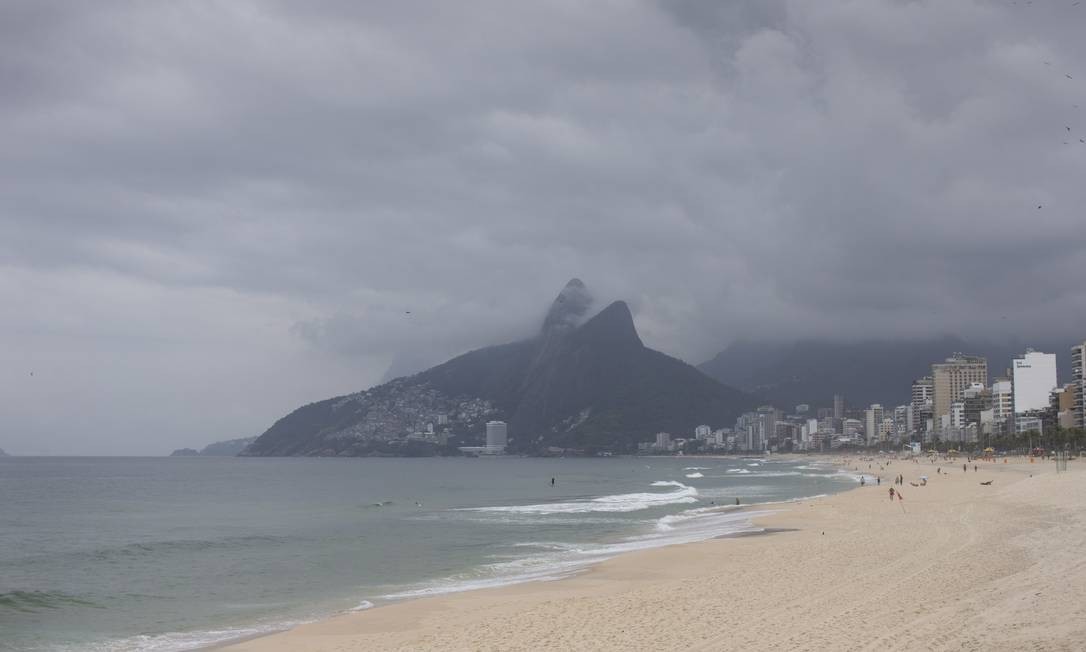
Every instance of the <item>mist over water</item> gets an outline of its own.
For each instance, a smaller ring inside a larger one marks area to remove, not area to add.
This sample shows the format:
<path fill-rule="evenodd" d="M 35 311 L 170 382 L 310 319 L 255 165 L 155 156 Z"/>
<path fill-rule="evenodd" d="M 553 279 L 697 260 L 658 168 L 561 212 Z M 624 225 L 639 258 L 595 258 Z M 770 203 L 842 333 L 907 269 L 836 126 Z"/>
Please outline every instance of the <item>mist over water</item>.
<path fill-rule="evenodd" d="M 761 508 L 736 509 L 733 502 L 772 503 L 848 489 L 856 478 L 813 463 L 690 458 L 525 459 L 12 458 L 0 461 L 0 650 L 182 650 L 277 629 L 344 611 L 369 608 L 391 600 L 568 575 L 621 552 L 754 530 L 750 520 Z"/>

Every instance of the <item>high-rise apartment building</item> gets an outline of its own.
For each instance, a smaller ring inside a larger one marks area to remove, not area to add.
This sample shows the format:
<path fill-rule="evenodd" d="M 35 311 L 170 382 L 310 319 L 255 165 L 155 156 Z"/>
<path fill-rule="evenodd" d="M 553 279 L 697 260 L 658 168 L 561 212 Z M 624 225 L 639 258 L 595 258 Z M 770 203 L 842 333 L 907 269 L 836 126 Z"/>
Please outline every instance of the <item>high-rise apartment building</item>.
<path fill-rule="evenodd" d="M 833 408 L 833 419 L 844 419 L 845 403 L 844 396 L 840 394 L 835 394 L 833 398 L 834 403 Z"/>
<path fill-rule="evenodd" d="M 883 407 L 879 404 L 873 404 L 865 411 L 865 433 L 867 445 L 873 445 L 879 441 L 879 433 L 883 420 Z"/>
<path fill-rule="evenodd" d="M 1075 402 L 1078 386 L 1072 382 L 1056 388 L 1053 391 L 1050 398 L 1050 412 L 1055 415 L 1055 425 L 1061 428 L 1068 429 L 1075 427 Z"/>
<path fill-rule="evenodd" d="M 502 421 L 491 421 L 486 423 L 486 448 L 488 452 L 499 453 L 504 451 L 507 445 L 507 424 Z"/>
<path fill-rule="evenodd" d="M 771 438 L 776 438 L 776 425 L 781 416 L 780 411 L 771 406 L 762 406 L 757 409 L 757 430 L 759 437 L 759 445 L 754 450 L 767 450 L 769 446 L 769 442 Z"/>
<path fill-rule="evenodd" d="M 854 439 L 858 437 L 863 431 L 864 427 L 864 423 L 857 419 L 843 419 L 842 424 L 842 434 L 847 437 Z"/>
<path fill-rule="evenodd" d="M 910 406 L 912 423 L 910 431 L 919 434 L 925 433 L 928 429 L 928 423 L 931 419 L 934 411 L 933 404 L 933 396 L 934 384 L 931 376 L 913 380 Z"/>
<path fill-rule="evenodd" d="M 1055 354 L 1043 353 L 1027 349 L 1023 355 L 1015 357 L 1012 361 L 1012 372 L 1015 414 L 1022 414 L 1035 410 L 1043 410 L 1049 407 L 1051 391 L 1057 386 L 1056 359 Z"/>
<path fill-rule="evenodd" d="M 982 412 L 992 409 L 992 397 L 991 390 L 984 385 L 975 383 L 963 392 L 963 425 L 974 424 L 980 424 L 982 420 L 981 417 Z"/>
<path fill-rule="evenodd" d="M 1075 427 L 1080 428 L 1086 427 L 1086 340 L 1082 344 L 1072 347 L 1072 382 L 1078 386 L 1074 399 L 1074 421 Z"/>
<path fill-rule="evenodd" d="M 1002 378 L 998 378 L 991 385 L 993 417 L 994 422 L 998 424 L 1007 422 L 1013 415 L 1013 385 L 1010 379 Z"/>
<path fill-rule="evenodd" d="M 987 361 L 984 357 L 966 355 L 956 353 L 943 362 L 932 364 L 933 396 L 933 410 L 936 423 L 944 416 L 950 414 L 952 404 L 962 401 L 964 391 L 975 383 L 988 385 Z"/>
<path fill-rule="evenodd" d="M 895 426 L 894 418 L 891 416 L 884 416 L 879 427 L 879 443 L 887 442 L 892 440 L 894 436 Z"/>
<path fill-rule="evenodd" d="M 911 432 L 912 421 L 911 406 L 903 405 L 895 407 L 893 416 L 894 426 L 894 437 L 895 441 L 908 441 Z"/>

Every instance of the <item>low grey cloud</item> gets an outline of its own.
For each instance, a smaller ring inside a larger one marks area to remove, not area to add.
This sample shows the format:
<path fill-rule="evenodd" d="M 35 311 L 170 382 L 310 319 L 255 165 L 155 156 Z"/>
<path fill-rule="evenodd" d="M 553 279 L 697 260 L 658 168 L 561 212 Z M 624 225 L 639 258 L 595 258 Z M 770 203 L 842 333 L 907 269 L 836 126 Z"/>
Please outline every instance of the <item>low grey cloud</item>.
<path fill-rule="evenodd" d="M 257 433 L 301 403 L 364 388 L 383 377 L 390 365 L 404 371 L 469 349 L 531 334 L 562 284 L 578 275 L 598 300 L 627 299 L 645 343 L 696 363 L 742 336 L 922 336 L 945 332 L 1000 337 L 1086 336 L 1082 205 L 1086 204 L 1086 42 L 1079 35 L 1086 8 L 1059 3 L 749 0 L 729 3 L 631 0 L 599 3 L 107 2 L 93 4 L 6 1 L 0 13 L 0 447 L 13 453 L 149 453 Z"/>

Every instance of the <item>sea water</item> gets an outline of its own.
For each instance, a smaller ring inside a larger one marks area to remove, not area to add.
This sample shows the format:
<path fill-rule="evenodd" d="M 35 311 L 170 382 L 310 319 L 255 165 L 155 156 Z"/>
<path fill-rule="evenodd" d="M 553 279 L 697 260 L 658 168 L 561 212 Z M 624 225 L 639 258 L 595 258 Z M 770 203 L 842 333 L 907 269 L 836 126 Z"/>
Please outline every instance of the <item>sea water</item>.
<path fill-rule="evenodd" d="M 207 458 L 0 458 L 0 650 L 185 650 L 276 630 L 346 611 L 369 608 L 394 600 L 534 580 L 558 579 L 625 551 L 756 531 L 751 518 L 784 502 L 848 489 L 858 478 L 812 461 L 693 457 L 532 459 L 528 458 L 315 459 Z"/>

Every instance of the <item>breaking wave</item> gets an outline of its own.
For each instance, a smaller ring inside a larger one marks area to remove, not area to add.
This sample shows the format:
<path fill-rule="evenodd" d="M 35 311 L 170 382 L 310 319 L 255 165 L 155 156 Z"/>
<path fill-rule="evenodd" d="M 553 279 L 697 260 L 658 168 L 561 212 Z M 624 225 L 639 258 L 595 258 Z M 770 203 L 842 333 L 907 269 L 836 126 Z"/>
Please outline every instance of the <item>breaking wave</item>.
<path fill-rule="evenodd" d="M 654 487 L 675 486 L 675 490 L 667 492 L 648 492 L 608 495 L 583 500 L 525 505 L 501 506 L 466 508 L 461 511 L 468 511 L 490 513 L 537 514 L 541 515 L 601 512 L 631 512 L 669 505 L 697 502 L 698 491 L 694 488 L 675 481 L 657 481 L 649 485 Z"/>

